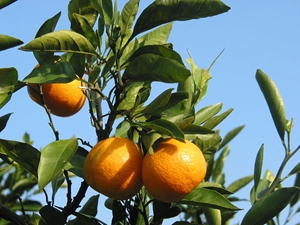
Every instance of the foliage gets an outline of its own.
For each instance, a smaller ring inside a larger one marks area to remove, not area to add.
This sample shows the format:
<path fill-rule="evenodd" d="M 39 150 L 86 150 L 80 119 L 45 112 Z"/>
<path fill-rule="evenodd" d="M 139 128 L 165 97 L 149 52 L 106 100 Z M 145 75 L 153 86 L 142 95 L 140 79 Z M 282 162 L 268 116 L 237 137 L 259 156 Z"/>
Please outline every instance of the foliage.
<path fill-rule="evenodd" d="M 222 112 L 222 102 L 196 110 L 197 104 L 205 97 L 211 77 L 209 69 L 198 68 L 192 58 L 187 59 L 188 69 L 180 56 L 167 41 L 174 22 L 208 17 L 227 12 L 230 8 L 219 0 L 178 0 L 155 1 L 143 10 L 137 18 L 140 0 L 129 0 L 121 11 L 109 0 L 70 0 L 68 8 L 71 30 L 54 30 L 60 17 L 58 13 L 44 22 L 33 40 L 18 49 L 32 52 L 40 66 L 34 69 L 23 80 L 19 80 L 18 71 L 13 67 L 0 69 L 0 108 L 4 107 L 11 99 L 12 94 L 26 86 L 28 82 L 35 83 L 65 83 L 77 78 L 88 85 L 83 90 L 87 96 L 91 119 L 98 141 L 114 135 L 127 137 L 137 142 L 145 153 L 153 150 L 151 146 L 160 137 L 172 137 L 181 141 L 185 139 L 192 140 L 203 152 L 208 163 L 208 171 L 204 181 L 192 192 L 179 202 L 173 203 L 163 203 L 151 198 L 143 187 L 135 197 L 124 201 L 116 201 L 108 198 L 104 206 L 112 210 L 112 224 L 161 224 L 164 219 L 180 216 L 185 221 L 178 221 L 173 224 L 228 224 L 239 210 L 233 203 L 242 200 L 234 197 L 234 193 L 253 181 L 250 199 L 252 205 L 241 222 L 242 225 L 252 224 L 276 224 L 281 211 L 289 205 L 290 217 L 299 212 L 296 208 L 300 194 L 300 163 L 287 176 L 281 177 L 284 167 L 300 148 L 290 150 L 290 138 L 293 122 L 286 119 L 283 101 L 274 82 L 260 70 L 257 70 L 256 78 L 267 103 L 285 151 L 285 156 L 275 176 L 266 175 L 262 177 L 264 145 L 259 149 L 254 168 L 254 174 L 239 179 L 229 185 L 225 186 L 224 164 L 230 149 L 228 144 L 245 126 L 240 126 L 231 130 L 222 139 L 216 127 L 234 110 L 230 108 Z M 21 141 L 0 139 L 0 218 L 0 224 L 104 224 L 97 216 L 98 201 L 99 195 L 91 196 L 81 205 L 88 187 L 83 176 L 83 163 L 91 146 L 79 137 L 61 140 L 55 128 L 50 111 L 45 107 L 50 126 L 55 135 L 55 140 L 40 150 L 35 148 L 27 133 Z M 0 34 L 0 51 L 24 44 L 20 39 Z M 155 82 L 172 83 L 174 88 L 163 90 L 150 102 L 151 85 Z M 66 186 L 68 191 L 65 206 L 53 205 L 57 191 Z M 71 175 L 83 181 L 75 196 L 71 196 Z M 11 113 L 0 116 L 0 133 L 9 123 Z M 295 176 L 295 185 L 291 187 L 281 187 L 280 183 L 291 176 Z M 38 192 L 44 192 L 46 205 L 30 199 Z M 48 184 L 52 185 L 52 197 L 47 193 L 44 188 Z M 9 5 L 15 1 L 1 1 L 0 9 Z M 109 112 L 102 112 L 101 104 L 107 104 Z M 117 119 L 121 119 L 121 123 L 115 124 Z"/>

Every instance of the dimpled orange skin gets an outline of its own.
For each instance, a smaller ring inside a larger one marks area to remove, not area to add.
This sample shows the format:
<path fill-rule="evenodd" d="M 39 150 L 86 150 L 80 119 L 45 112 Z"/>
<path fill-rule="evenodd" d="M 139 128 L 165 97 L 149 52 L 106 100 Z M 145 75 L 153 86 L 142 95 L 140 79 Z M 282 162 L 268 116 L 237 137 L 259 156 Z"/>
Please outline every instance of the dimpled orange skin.
<path fill-rule="evenodd" d="M 52 114 L 62 117 L 66 117 L 71 116 L 77 113 L 83 107 L 86 97 L 82 91 L 83 90 L 78 87 L 86 85 L 79 80 L 73 80 L 72 82 L 66 83 L 58 83 L 42 84 L 42 90 L 45 103 L 48 108 Z M 39 94 L 40 92 L 39 86 L 36 84 L 28 84 L 27 89 L 30 97 L 34 101 L 40 105 L 42 105 L 41 98 Z"/>
<path fill-rule="evenodd" d="M 156 199 L 165 202 L 178 202 L 195 189 L 204 178 L 207 170 L 207 164 L 201 150 L 193 143 L 187 140 L 184 143 L 172 138 L 170 138 L 158 142 L 153 146 L 154 154 L 147 153 L 144 158 L 142 169 L 142 177 L 144 185 L 149 193 Z"/>
<path fill-rule="evenodd" d="M 133 197 L 142 188 L 141 170 L 143 159 L 143 155 L 137 144 L 127 138 L 115 137 L 111 137 L 97 143 L 87 155 L 84 166 L 84 174 L 86 182 L 96 191 L 116 200 L 124 200 Z"/>

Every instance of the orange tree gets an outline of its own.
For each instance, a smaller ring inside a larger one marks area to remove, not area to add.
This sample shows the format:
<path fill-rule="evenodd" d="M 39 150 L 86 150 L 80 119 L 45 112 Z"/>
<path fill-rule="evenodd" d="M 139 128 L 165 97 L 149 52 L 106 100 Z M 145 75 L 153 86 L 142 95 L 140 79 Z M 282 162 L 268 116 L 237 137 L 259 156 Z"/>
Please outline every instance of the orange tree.
<path fill-rule="evenodd" d="M 292 121 L 286 120 L 283 102 L 276 86 L 269 77 L 259 69 L 256 75 L 257 81 L 266 100 L 286 154 L 275 177 L 261 175 L 264 147 L 259 149 L 254 167 L 254 174 L 239 179 L 225 187 L 224 161 L 229 152 L 228 143 L 242 130 L 243 126 L 235 128 L 222 138 L 216 128 L 234 109 L 229 109 L 223 112 L 221 103 L 211 105 L 196 111 L 196 106 L 206 94 L 210 76 L 210 67 L 206 69 L 198 68 L 191 57 L 187 59 L 188 69 L 180 56 L 167 41 L 174 21 L 182 21 L 213 16 L 227 12 L 230 8 L 219 0 L 177 0 L 155 1 L 144 9 L 138 17 L 139 0 L 129 0 L 121 11 L 109 0 L 70 0 L 68 7 L 68 15 L 72 29 L 55 31 L 55 27 L 60 17 L 60 12 L 43 23 L 32 41 L 20 47 L 20 50 L 33 52 L 39 66 L 24 78 L 19 81 L 17 69 L 13 68 L 0 68 L 0 108 L 4 107 L 13 93 L 36 84 L 36 94 L 49 117 L 49 125 L 55 135 L 55 140 L 47 145 L 40 151 L 34 147 L 28 135 L 24 135 L 23 142 L 0 139 L 0 224 L 105 224 L 97 215 L 98 201 L 99 195 L 89 197 L 85 195 L 89 185 L 85 180 L 84 165 L 86 157 L 93 146 L 79 137 L 61 140 L 52 120 L 51 108 L 47 107 L 46 97 L 43 92 L 43 85 L 59 83 L 67 83 L 77 80 L 85 84 L 78 86 L 87 98 L 90 119 L 99 143 L 110 137 L 125 137 L 136 143 L 143 155 L 155 153 L 155 145 L 163 139 L 172 138 L 183 143 L 188 139 L 203 152 L 207 166 L 204 181 L 199 184 L 189 193 L 175 202 L 163 202 L 153 198 L 143 186 L 134 196 L 124 200 L 107 198 L 105 206 L 112 210 L 112 224 L 162 224 L 164 219 L 178 217 L 176 224 L 228 224 L 239 210 L 232 202 L 240 200 L 234 197 L 234 193 L 253 181 L 250 200 L 252 205 L 240 224 L 276 224 L 281 211 L 289 205 L 290 217 L 296 213 L 295 207 L 299 199 L 299 164 L 288 174 L 282 178 L 283 169 L 288 161 L 300 149 L 290 150 L 290 135 L 292 128 Z M 0 51 L 23 44 L 18 38 L 0 34 Z M 153 82 L 172 83 L 174 87 L 160 92 L 151 102 L 149 98 Z M 54 204 L 57 191 L 65 185 L 67 192 L 65 204 L 59 206 Z M 296 174 L 295 187 L 283 187 L 279 184 L 285 179 Z M 31 198 L 37 186 L 39 192 L 44 192 L 45 205 Z M 71 176 L 82 181 L 73 197 L 71 190 Z M 0 132 L 8 125 L 10 114 L 0 116 Z M 0 9 L 15 1 L 1 0 Z M 51 183 L 52 195 L 50 199 L 45 187 Z M 103 104 L 107 104 L 108 112 L 103 111 Z M 151 171 L 147 171 L 147 176 L 151 178 Z"/>

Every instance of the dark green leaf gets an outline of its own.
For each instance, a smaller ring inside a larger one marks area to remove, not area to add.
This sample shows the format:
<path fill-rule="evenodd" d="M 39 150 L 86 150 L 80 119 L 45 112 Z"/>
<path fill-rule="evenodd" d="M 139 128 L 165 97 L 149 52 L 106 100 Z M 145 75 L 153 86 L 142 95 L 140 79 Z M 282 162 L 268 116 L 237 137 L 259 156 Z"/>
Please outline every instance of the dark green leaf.
<path fill-rule="evenodd" d="M 60 12 L 56 14 L 56 15 L 49 19 L 44 22 L 38 31 L 35 37 L 36 38 L 41 37 L 41 36 L 54 31 L 55 28 L 60 17 L 61 13 L 62 12 Z M 40 64 L 42 64 L 46 59 L 54 54 L 53 52 L 33 52 L 33 53 L 35 57 L 39 63 Z"/>
<path fill-rule="evenodd" d="M 244 127 L 244 126 L 245 125 L 241 126 L 235 128 L 227 133 L 223 139 L 221 143 L 219 148 L 221 149 L 223 147 L 229 143 L 232 139 L 236 137 Z"/>
<path fill-rule="evenodd" d="M 205 216 L 205 218 L 208 224 L 217 225 L 221 225 L 222 223 L 221 211 L 218 209 L 216 209 L 208 207 L 201 207 Z"/>
<path fill-rule="evenodd" d="M 76 75 L 72 67 L 68 61 L 63 57 L 58 56 L 55 56 L 48 58 L 44 63 L 39 66 L 34 68 L 29 75 L 26 76 L 23 80 L 23 82 L 34 83 L 40 83 L 38 84 L 47 83 L 66 83 L 76 79 Z"/>
<path fill-rule="evenodd" d="M 5 114 L 5 115 L 0 117 L 0 132 L 5 128 L 7 123 L 9 119 L 12 114 L 13 113 L 7 113 L 9 114 Z"/>
<path fill-rule="evenodd" d="M 138 34 L 151 29 L 157 26 L 174 21 L 183 21 L 188 20 L 208 17 L 227 12 L 230 8 L 220 1 L 218 0 L 184 0 L 180 1 L 174 0 L 168 0 L 166 1 L 156 1 L 149 5 L 141 14 L 137 20 L 133 30 L 132 38 Z"/>
<path fill-rule="evenodd" d="M 144 122 L 136 123 L 132 124 L 135 126 L 139 126 L 147 130 L 152 130 L 163 135 L 166 135 L 172 137 L 181 141 L 183 141 L 185 140 L 183 132 L 174 124 L 166 120 L 161 119 L 157 119 L 149 122 Z"/>
<path fill-rule="evenodd" d="M 194 142 L 203 152 L 205 158 L 207 162 L 211 160 L 219 147 L 219 145 L 221 141 L 221 137 L 217 133 L 213 133 L 211 134 L 203 135 L 202 134 L 201 139 L 195 139 Z"/>
<path fill-rule="evenodd" d="M 88 54 L 97 55 L 96 51 L 90 42 L 82 35 L 73 31 L 63 30 L 59 30 L 61 31 L 52 32 L 44 35 L 40 37 L 36 38 L 27 44 L 21 47 L 20 50 L 29 51 L 39 51 L 60 52 L 72 52 L 84 54 Z"/>
<path fill-rule="evenodd" d="M 134 108 L 137 98 L 137 96 L 140 91 L 144 86 L 144 82 L 133 82 L 126 86 L 124 96 L 120 96 L 125 98 L 120 102 L 119 106 L 118 104 L 118 109 L 119 111 L 124 110 L 130 110 Z"/>
<path fill-rule="evenodd" d="M 57 192 L 61 187 L 65 180 L 65 178 L 63 172 L 64 171 L 60 171 L 57 176 L 54 177 L 54 180 L 53 178 L 51 182 L 52 188 L 52 202 L 55 202 L 55 196 Z"/>
<path fill-rule="evenodd" d="M 40 152 L 36 149 L 34 148 L 30 145 L 25 143 L 0 139 L 0 157 L 4 160 L 1 156 L 3 155 L 8 157 L 13 161 L 14 161 L 20 165 L 34 175 L 37 176 L 37 170 L 40 159 Z"/>
<path fill-rule="evenodd" d="M 282 141 L 284 141 L 284 135 L 286 127 L 286 117 L 284 105 L 282 98 L 278 89 L 275 83 L 264 73 L 260 70 L 258 69 L 256 73 L 256 79 L 263 94 L 268 105 L 271 114 L 278 133 Z"/>
<path fill-rule="evenodd" d="M 300 197 L 300 192 L 298 192 L 298 194 L 297 192 L 292 200 L 291 199 L 290 206 L 292 207 L 298 203 L 299 203 Z M 300 173 L 297 173 L 296 178 L 295 176 L 294 186 L 296 187 L 300 187 Z M 300 212 L 300 207 L 299 205 L 298 212 Z"/>
<path fill-rule="evenodd" d="M 87 150 L 79 146 L 78 146 L 77 150 L 68 163 L 64 169 L 65 169 L 72 172 L 73 173 L 77 176 L 82 178 L 84 177 L 83 172 L 83 168 L 86 156 L 87 156 L 88 152 Z"/>
<path fill-rule="evenodd" d="M 174 60 L 183 65 L 184 65 L 183 60 L 182 62 L 181 56 L 168 45 L 164 44 L 166 45 L 148 45 L 141 47 L 136 51 L 134 53 L 129 60 L 131 61 L 137 57 L 146 54 L 150 54 L 150 53 L 166 58 Z"/>
<path fill-rule="evenodd" d="M 41 203 L 37 201 L 24 199 L 23 201 L 22 199 L 22 205 L 25 211 L 39 211 L 42 207 Z M 12 211 L 19 211 L 20 209 L 20 205 L 14 205 L 10 206 L 10 208 Z"/>
<path fill-rule="evenodd" d="M 1 9 L 8 6 L 9 5 L 17 1 L 18 0 L 1 0 L 0 3 L 0 9 Z"/>
<path fill-rule="evenodd" d="M 78 147 L 78 143 L 76 139 L 72 138 L 73 139 L 55 141 L 51 143 L 42 149 L 41 154 L 40 162 L 38 168 L 38 185 L 40 189 L 42 189 L 61 171 L 66 165 L 70 160 L 76 151 Z"/>
<path fill-rule="evenodd" d="M 14 68 L 0 68 L 0 109 L 9 101 L 11 97 L 18 82 L 18 71 Z"/>
<path fill-rule="evenodd" d="M 168 83 L 181 82 L 187 79 L 190 75 L 190 71 L 186 67 L 179 63 L 175 60 L 167 58 L 151 53 L 147 54 L 144 54 L 137 57 L 131 62 L 130 62 L 123 75 L 123 79 L 131 81 L 148 81 L 150 82 L 155 81 L 159 81 Z"/>
<path fill-rule="evenodd" d="M 250 194 L 250 200 L 253 205 L 259 198 L 259 196 L 260 196 L 266 192 L 266 191 L 269 187 L 271 183 L 272 182 L 268 179 L 260 179 L 259 183 L 258 184 L 256 189 L 252 188 Z"/>
<path fill-rule="evenodd" d="M 289 176 L 294 175 L 292 174 L 300 173 L 300 163 L 298 163 L 290 172 L 288 175 Z"/>
<path fill-rule="evenodd" d="M 214 190 L 223 195 L 228 195 L 233 193 L 227 189 L 224 188 L 223 185 L 217 183 L 205 182 L 201 182 L 198 186 L 198 188 L 206 188 L 212 190 Z"/>
<path fill-rule="evenodd" d="M 254 171 L 254 190 L 256 191 L 257 188 L 260 180 L 261 178 L 261 174 L 263 162 L 264 152 L 264 145 L 262 144 L 260 148 L 256 157 Z"/>
<path fill-rule="evenodd" d="M 71 0 L 73 1 L 69 1 L 68 10 L 68 17 L 70 21 L 71 23 L 72 21 L 74 13 L 79 14 L 85 18 L 89 23 L 92 28 L 94 25 L 98 15 L 98 13 L 91 1 L 81 0 Z"/>
<path fill-rule="evenodd" d="M 57 209 L 47 205 L 44 206 L 44 207 L 39 210 L 41 211 L 39 211 L 43 219 L 46 223 L 48 225 L 64 225 L 65 223 L 65 217 L 63 213 Z"/>
<path fill-rule="evenodd" d="M 288 188 L 281 188 L 261 199 L 254 204 L 246 214 L 243 219 L 241 225 L 259 225 L 267 223 L 270 220 L 279 213 L 286 207 L 296 194 L 300 192 L 300 189 L 297 187 L 292 187 Z"/>
<path fill-rule="evenodd" d="M 249 175 L 251 176 L 245 176 L 247 177 L 240 178 L 237 180 L 231 183 L 227 188 L 227 190 L 233 193 L 237 192 L 238 191 L 242 188 L 246 186 L 248 184 L 253 180 L 253 175 Z"/>
<path fill-rule="evenodd" d="M 12 192 L 12 194 L 20 195 L 20 196 L 26 191 L 32 189 L 36 184 L 37 186 L 37 179 L 34 177 L 28 177 L 30 178 L 26 178 L 20 179 L 13 185 L 11 190 Z"/>
<path fill-rule="evenodd" d="M 20 40 L 16 38 L 6 35 L 0 34 L 0 51 L 2 51 L 19 45 L 23 44 L 23 41 Z M 1 6 L 1 1 L 0 4 Z"/>
<path fill-rule="evenodd" d="M 211 129 L 215 128 L 215 127 L 223 121 L 233 110 L 233 108 L 230 108 L 230 109 L 221 114 L 210 119 L 204 124 L 204 127 Z"/>
<path fill-rule="evenodd" d="M 217 114 L 222 108 L 223 104 L 222 103 L 218 103 L 213 105 L 205 107 L 196 112 L 195 117 L 194 124 L 199 125 L 203 123 Z"/>
<path fill-rule="evenodd" d="M 204 188 L 197 187 L 196 189 L 195 189 L 181 201 L 179 203 L 191 205 L 196 205 L 218 209 L 225 210 L 239 210 L 239 208 L 235 206 L 226 198 L 222 195 L 215 191 Z"/>

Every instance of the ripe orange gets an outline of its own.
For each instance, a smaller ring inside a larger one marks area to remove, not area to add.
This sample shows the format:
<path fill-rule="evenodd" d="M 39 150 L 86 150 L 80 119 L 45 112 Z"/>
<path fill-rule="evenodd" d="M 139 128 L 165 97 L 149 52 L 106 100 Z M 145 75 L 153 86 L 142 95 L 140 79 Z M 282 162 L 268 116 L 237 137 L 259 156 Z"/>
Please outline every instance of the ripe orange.
<path fill-rule="evenodd" d="M 42 91 L 45 103 L 51 113 L 57 116 L 66 117 L 74 115 L 76 113 L 83 107 L 86 97 L 83 92 L 79 87 L 85 84 L 78 80 L 73 80 L 72 82 L 66 83 L 56 83 L 42 84 Z M 34 101 L 40 105 L 42 105 L 41 97 L 39 93 L 40 93 L 40 89 L 38 84 L 28 84 L 27 89 L 30 97 Z"/>
<path fill-rule="evenodd" d="M 132 197 L 142 188 L 141 170 L 143 159 L 143 155 L 137 144 L 127 138 L 115 137 L 111 137 L 97 143 L 87 155 L 84 165 L 84 176 L 87 183 L 95 190 L 111 198 L 118 200 L 124 200 Z"/>
<path fill-rule="evenodd" d="M 142 178 L 144 185 L 150 194 L 156 199 L 165 202 L 175 202 L 181 200 L 188 194 L 195 189 L 204 178 L 206 174 L 207 166 L 205 159 L 200 149 L 193 143 L 187 140 L 184 143 L 172 138 L 157 141 L 153 146 L 154 154 L 147 153 L 143 160 L 142 173 Z"/>

